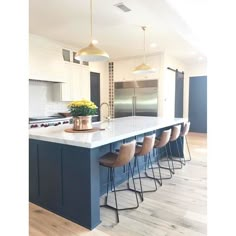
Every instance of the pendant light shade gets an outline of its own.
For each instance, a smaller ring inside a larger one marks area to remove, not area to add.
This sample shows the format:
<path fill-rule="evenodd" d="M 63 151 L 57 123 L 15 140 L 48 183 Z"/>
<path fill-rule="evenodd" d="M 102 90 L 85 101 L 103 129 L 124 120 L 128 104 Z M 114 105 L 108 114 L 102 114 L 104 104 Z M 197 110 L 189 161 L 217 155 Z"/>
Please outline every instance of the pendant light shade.
<path fill-rule="evenodd" d="M 133 73 L 136 74 L 141 74 L 154 73 L 155 71 L 155 69 L 154 69 L 148 65 L 143 63 L 134 68 Z"/>
<path fill-rule="evenodd" d="M 76 53 L 75 58 L 77 60 L 88 61 L 86 62 L 93 61 L 105 61 L 109 59 L 109 55 L 104 51 L 94 46 L 93 42 L 92 44 L 93 36 L 93 30 L 92 26 L 93 22 L 92 15 L 92 0 L 90 0 L 90 44 L 86 47 L 81 49 Z"/>
<path fill-rule="evenodd" d="M 145 34 L 146 26 L 143 26 L 141 27 L 144 32 L 144 50 L 143 63 L 134 68 L 133 73 L 136 74 L 143 74 L 154 73 L 155 71 L 155 69 L 146 64 L 146 57 L 145 53 L 146 55 L 145 40 Z"/>
<path fill-rule="evenodd" d="M 104 51 L 96 47 L 95 47 L 93 43 L 91 43 L 85 48 L 83 48 L 79 50 L 80 51 L 76 53 L 75 58 L 75 59 L 85 61 L 105 61 L 109 59 L 109 55 Z"/>

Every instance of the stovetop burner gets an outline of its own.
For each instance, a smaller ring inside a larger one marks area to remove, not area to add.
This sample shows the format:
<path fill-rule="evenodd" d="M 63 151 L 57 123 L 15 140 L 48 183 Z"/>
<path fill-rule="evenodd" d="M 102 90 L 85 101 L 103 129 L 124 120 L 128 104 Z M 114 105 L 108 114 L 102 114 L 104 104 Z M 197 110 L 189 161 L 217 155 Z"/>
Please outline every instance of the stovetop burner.
<path fill-rule="evenodd" d="M 54 116 L 41 116 L 37 117 L 30 117 L 29 120 L 29 128 L 36 128 L 43 127 L 56 126 L 64 124 L 68 124 L 72 122 L 72 117 Z"/>

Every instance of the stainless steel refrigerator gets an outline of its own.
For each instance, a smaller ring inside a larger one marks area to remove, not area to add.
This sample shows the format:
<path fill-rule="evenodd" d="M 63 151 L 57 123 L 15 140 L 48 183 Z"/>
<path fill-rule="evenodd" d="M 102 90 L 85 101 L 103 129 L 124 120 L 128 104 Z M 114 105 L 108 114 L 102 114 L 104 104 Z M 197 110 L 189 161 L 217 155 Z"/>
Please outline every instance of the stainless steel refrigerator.
<path fill-rule="evenodd" d="M 157 116 L 157 98 L 158 94 L 157 92 L 158 80 L 142 80 L 144 81 L 115 82 L 115 99 L 114 103 L 115 111 L 115 118 L 121 117 L 130 116 Z"/>

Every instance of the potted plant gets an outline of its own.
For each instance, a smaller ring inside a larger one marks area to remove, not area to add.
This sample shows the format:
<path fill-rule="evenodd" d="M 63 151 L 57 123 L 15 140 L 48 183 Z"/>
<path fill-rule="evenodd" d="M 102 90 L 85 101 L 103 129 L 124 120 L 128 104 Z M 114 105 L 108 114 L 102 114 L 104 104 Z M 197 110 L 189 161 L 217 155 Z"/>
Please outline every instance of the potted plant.
<path fill-rule="evenodd" d="M 74 101 L 68 104 L 68 108 L 70 112 L 74 119 L 74 124 L 73 129 L 76 130 L 85 130 L 92 129 L 92 116 L 97 114 L 97 109 L 98 107 L 91 101 L 84 99 L 78 101 Z"/>

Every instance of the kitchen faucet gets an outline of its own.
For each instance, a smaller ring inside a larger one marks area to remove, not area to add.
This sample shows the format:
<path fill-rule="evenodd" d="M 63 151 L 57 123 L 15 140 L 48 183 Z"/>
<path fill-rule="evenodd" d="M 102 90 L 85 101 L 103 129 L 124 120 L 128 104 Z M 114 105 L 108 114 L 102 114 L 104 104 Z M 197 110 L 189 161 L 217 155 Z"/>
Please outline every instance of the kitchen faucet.
<path fill-rule="evenodd" d="M 103 105 L 106 105 L 107 106 L 108 112 L 107 116 L 104 118 L 108 121 L 110 121 L 111 117 L 110 116 L 110 105 L 108 103 L 104 102 L 102 104 L 101 102 L 100 108 L 100 112 Z"/>

